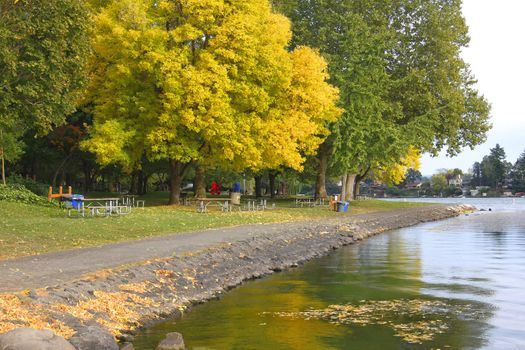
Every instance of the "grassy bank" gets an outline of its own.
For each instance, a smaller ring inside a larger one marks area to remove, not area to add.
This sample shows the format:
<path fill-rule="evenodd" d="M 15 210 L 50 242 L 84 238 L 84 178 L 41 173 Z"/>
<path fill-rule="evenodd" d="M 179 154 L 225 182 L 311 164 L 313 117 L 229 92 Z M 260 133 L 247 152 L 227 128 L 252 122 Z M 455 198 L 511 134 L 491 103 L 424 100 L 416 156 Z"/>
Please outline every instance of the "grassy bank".
<path fill-rule="evenodd" d="M 136 209 L 128 216 L 105 218 L 67 218 L 67 214 L 63 209 L 10 202 L 0 200 L 0 259 L 4 259 L 47 252 L 83 247 L 96 246 L 116 242 L 139 239 L 188 231 L 244 224 L 282 222 L 320 218 L 388 210 L 416 206 L 429 205 L 424 203 L 390 202 L 372 200 L 353 202 L 348 214 L 335 213 L 325 208 L 292 208 L 290 201 L 277 201 L 278 209 L 261 212 L 235 212 L 231 213 L 213 212 L 202 214 L 197 213 L 194 207 L 170 206 L 160 205 L 163 201 L 163 195 L 150 195 L 146 199 L 150 205 L 144 209 Z"/>

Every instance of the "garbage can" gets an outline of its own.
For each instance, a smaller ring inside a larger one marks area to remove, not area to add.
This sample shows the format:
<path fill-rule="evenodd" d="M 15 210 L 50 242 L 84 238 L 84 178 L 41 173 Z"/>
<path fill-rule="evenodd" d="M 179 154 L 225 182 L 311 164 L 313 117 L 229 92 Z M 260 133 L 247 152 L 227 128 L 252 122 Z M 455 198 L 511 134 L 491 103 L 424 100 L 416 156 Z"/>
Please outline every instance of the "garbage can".
<path fill-rule="evenodd" d="M 233 192 L 238 193 L 242 192 L 241 191 L 241 186 L 240 182 L 235 182 L 233 186 Z"/>
<path fill-rule="evenodd" d="M 83 204 L 82 198 L 83 200 L 84 198 L 84 196 L 83 195 L 73 194 L 71 197 L 71 204 L 74 209 L 77 209 L 82 208 Z"/>
<path fill-rule="evenodd" d="M 240 205 L 241 195 L 239 192 L 231 192 L 230 194 L 231 204 L 234 205 Z"/>
<path fill-rule="evenodd" d="M 337 202 L 337 206 L 338 212 L 348 212 L 349 202 Z"/>

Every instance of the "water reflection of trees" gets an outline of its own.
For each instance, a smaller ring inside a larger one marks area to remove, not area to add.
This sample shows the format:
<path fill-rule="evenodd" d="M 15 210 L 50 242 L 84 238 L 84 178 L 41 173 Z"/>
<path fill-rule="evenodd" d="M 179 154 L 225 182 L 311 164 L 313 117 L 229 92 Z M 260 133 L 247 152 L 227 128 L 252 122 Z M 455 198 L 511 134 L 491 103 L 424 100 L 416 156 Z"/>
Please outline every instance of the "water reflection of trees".
<path fill-rule="evenodd" d="M 488 295 L 493 292 L 489 289 L 468 284 L 451 283 L 433 284 L 424 281 L 420 238 L 425 232 L 419 232 L 416 227 L 395 232 L 383 234 L 344 249 L 323 260 L 321 264 L 316 264 L 312 267 L 304 270 L 305 277 L 313 283 L 329 286 L 328 288 L 321 288 L 319 296 L 329 304 L 338 303 L 354 303 L 360 300 L 384 300 L 421 298 L 435 299 L 425 293 L 433 288 L 446 289 L 453 293 L 460 291 L 482 295 Z M 466 301 L 437 298 L 469 311 L 458 317 L 450 315 L 450 330 L 444 334 L 437 336 L 433 345 L 440 347 L 447 345 L 457 348 L 471 347 L 475 348 L 484 346 L 486 334 L 489 328 L 487 321 L 494 314 L 490 304 L 478 302 L 472 300 Z M 372 338 L 387 348 L 386 344 L 399 346 L 398 340 L 391 335 L 378 332 Z M 361 332 L 365 337 L 365 332 Z"/>
<path fill-rule="evenodd" d="M 340 250 L 327 257 L 315 260 L 300 268 L 276 275 L 266 279 L 249 283 L 229 293 L 221 300 L 200 306 L 180 320 L 165 326 L 158 332 L 181 331 L 192 347 L 220 349 L 351 349 L 372 348 L 391 349 L 408 348 L 443 348 L 446 344 L 452 348 L 478 348 L 485 345 L 485 338 L 489 328 L 487 320 L 492 317 L 493 311 L 488 304 L 469 300 L 434 298 L 426 293 L 436 288 L 449 290 L 452 295 L 458 291 L 458 283 L 425 283 L 421 246 L 424 233 L 415 228 L 380 235 L 358 244 Z M 331 304 L 356 303 L 363 300 L 422 299 L 441 300 L 468 310 L 459 317 L 452 315 L 447 320 L 451 328 L 444 334 L 437 335 L 433 341 L 418 345 L 408 345 L 394 336 L 392 330 L 379 326 L 337 326 L 322 320 L 284 319 L 261 313 L 266 312 L 295 312 L 323 308 Z"/>

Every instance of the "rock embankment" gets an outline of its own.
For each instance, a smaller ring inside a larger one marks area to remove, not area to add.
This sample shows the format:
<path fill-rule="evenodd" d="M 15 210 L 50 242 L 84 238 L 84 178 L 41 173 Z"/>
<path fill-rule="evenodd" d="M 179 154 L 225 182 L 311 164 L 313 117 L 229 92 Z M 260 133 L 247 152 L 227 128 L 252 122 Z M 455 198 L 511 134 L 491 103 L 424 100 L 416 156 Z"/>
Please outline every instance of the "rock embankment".
<path fill-rule="evenodd" d="M 57 286 L 25 291 L 17 294 L 0 296 L 0 310 L 10 308 L 6 318 L 0 311 L 0 332 L 22 327 L 48 328 L 72 342 L 77 349 L 115 349 L 106 333 L 123 342 L 132 340 L 134 333 L 140 328 L 176 315 L 182 312 L 194 303 L 201 303 L 215 297 L 247 280 L 264 276 L 273 272 L 296 266 L 316 257 L 325 255 L 332 250 L 358 241 L 382 232 L 430 221 L 445 219 L 475 210 L 470 205 L 420 207 L 358 216 L 346 216 L 337 221 L 321 222 L 310 222 L 304 225 L 282 225 L 282 232 L 270 235 L 260 235 L 184 255 L 143 262 L 136 265 L 99 273 Z M 95 344 L 95 339 L 104 339 L 104 344 Z M 23 315 L 23 320 L 17 319 L 18 315 Z"/>

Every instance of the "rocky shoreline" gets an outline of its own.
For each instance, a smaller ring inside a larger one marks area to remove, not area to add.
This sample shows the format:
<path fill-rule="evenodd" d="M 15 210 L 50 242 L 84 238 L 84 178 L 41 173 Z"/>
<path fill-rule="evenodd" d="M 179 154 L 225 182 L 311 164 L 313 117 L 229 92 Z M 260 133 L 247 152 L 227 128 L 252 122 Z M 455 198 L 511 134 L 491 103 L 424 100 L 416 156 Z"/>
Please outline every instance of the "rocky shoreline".
<path fill-rule="evenodd" d="M 462 205 L 425 206 L 359 216 L 346 216 L 337 221 L 313 221 L 298 225 L 283 224 L 278 234 L 256 236 L 189 254 L 148 261 L 122 268 L 103 271 L 78 280 L 51 287 L 24 291 L 20 293 L 0 295 L 0 334 L 21 327 L 48 329 L 67 340 L 78 350 L 119 350 L 115 338 L 123 344 L 133 341 L 133 335 L 142 328 L 178 315 L 194 304 L 205 302 L 246 281 L 299 265 L 311 259 L 325 255 L 331 251 L 385 231 L 452 217 L 476 210 L 473 206 Z M 12 349 L 1 344 L 6 335 L 0 335 L 0 349 Z"/>

